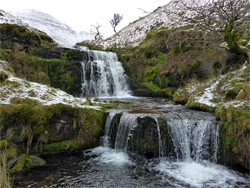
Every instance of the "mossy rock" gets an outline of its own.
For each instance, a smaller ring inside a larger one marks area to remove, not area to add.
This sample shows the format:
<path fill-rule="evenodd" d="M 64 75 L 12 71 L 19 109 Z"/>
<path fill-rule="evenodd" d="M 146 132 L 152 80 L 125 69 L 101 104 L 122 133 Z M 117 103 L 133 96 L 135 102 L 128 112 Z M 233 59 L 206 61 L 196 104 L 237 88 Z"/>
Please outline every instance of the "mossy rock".
<path fill-rule="evenodd" d="M 187 92 L 186 88 L 180 88 L 174 93 L 173 97 L 173 101 L 180 104 L 186 104 L 190 96 L 190 93 Z"/>
<path fill-rule="evenodd" d="M 39 157 L 31 155 L 25 154 L 23 154 L 18 157 L 17 162 L 14 166 L 10 171 L 12 172 L 16 172 L 21 171 L 27 168 L 30 168 L 38 166 L 42 166 L 46 164 L 46 161 Z"/>
<path fill-rule="evenodd" d="M 235 163 L 245 167 L 246 169 L 250 169 L 250 152 L 249 147 L 250 147 L 249 143 L 250 135 L 250 107 L 246 104 L 244 104 L 240 101 L 235 101 L 234 103 L 220 106 L 216 109 L 216 114 L 220 119 L 220 136 L 223 143 L 226 147 L 228 151 L 226 157 L 231 161 L 225 161 L 228 163 Z"/>
<path fill-rule="evenodd" d="M 72 151 L 78 148 L 85 148 L 95 145 L 101 131 L 103 122 L 104 112 L 100 110 L 74 107 L 62 104 L 57 104 L 49 106 L 44 106 L 40 104 L 34 105 L 30 101 L 24 100 L 19 104 L 1 105 L 0 114 L 1 136 L 3 139 L 7 139 L 11 142 L 16 143 L 22 152 L 26 152 L 30 151 L 34 153 L 42 153 L 44 149 L 45 153 L 53 152 L 53 147 L 57 153 L 60 152 L 67 152 Z"/>
<path fill-rule="evenodd" d="M 210 106 L 206 104 L 198 102 L 196 100 L 194 95 L 191 95 L 188 100 L 188 101 L 185 105 L 186 108 L 190 108 L 191 109 L 204 111 L 209 112 L 215 112 L 216 108 L 216 106 Z"/>
<path fill-rule="evenodd" d="M 0 83 L 6 81 L 8 78 L 8 74 L 2 71 L 0 73 Z"/>
<path fill-rule="evenodd" d="M 69 153 L 79 148 L 81 148 L 79 144 L 84 145 L 85 143 L 86 142 L 82 142 L 80 143 L 79 141 L 75 140 L 68 140 L 64 141 L 55 143 L 46 144 L 42 146 L 42 153 L 46 155 L 47 154 L 53 154 L 64 153 L 68 152 Z"/>
<path fill-rule="evenodd" d="M 8 145 L 8 141 L 6 140 L 1 140 L 0 143 L 0 150 L 2 150 L 6 149 Z"/>
<path fill-rule="evenodd" d="M 232 88 L 228 90 L 227 91 L 225 94 L 225 99 L 227 100 L 231 100 L 235 99 L 238 94 L 237 90 L 235 89 L 237 88 Z"/>

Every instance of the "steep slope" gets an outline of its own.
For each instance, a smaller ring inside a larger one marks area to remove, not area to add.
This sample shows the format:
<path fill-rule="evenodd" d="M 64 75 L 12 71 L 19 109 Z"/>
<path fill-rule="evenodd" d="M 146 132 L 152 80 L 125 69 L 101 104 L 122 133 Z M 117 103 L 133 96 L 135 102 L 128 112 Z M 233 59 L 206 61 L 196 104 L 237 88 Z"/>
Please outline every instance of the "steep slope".
<path fill-rule="evenodd" d="M 126 27 L 119 31 L 118 33 L 104 41 L 104 47 L 114 46 L 118 47 L 133 46 L 138 46 L 141 41 L 145 38 L 147 32 L 157 28 L 166 27 L 170 28 L 175 27 L 180 27 L 185 25 L 185 23 L 176 15 L 169 12 L 171 12 L 176 10 L 176 6 L 178 6 L 178 1 L 173 0 L 169 3 L 161 7 L 160 7 L 153 12 L 144 17 L 141 18 L 131 23 Z"/>
<path fill-rule="evenodd" d="M 30 9 L 25 9 L 23 10 L 11 11 L 12 14 L 24 22 L 37 29 L 42 31 L 46 33 L 50 36 L 57 42 L 61 45 L 64 46 L 72 46 L 76 44 L 77 42 L 87 40 L 93 40 L 94 36 L 89 33 L 83 31 L 78 33 L 71 28 L 67 25 L 59 21 L 50 15 L 45 13 Z"/>

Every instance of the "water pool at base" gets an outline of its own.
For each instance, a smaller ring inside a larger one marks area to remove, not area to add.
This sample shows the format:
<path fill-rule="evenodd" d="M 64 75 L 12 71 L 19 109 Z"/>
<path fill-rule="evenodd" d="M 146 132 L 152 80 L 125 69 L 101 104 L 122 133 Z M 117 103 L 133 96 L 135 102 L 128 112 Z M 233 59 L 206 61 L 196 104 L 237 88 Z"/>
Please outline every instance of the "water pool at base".
<path fill-rule="evenodd" d="M 99 147 L 94 148 L 82 151 L 77 154 L 63 154 L 45 157 L 47 164 L 43 167 L 38 167 L 20 174 L 16 174 L 14 187 L 53 187 L 82 188 L 94 187 L 101 188 L 111 187 L 116 188 L 122 187 L 126 188 L 143 187 L 147 188 L 168 187 L 187 187 L 194 188 L 202 187 L 206 188 L 235 187 L 250 187 L 250 178 L 249 174 L 245 174 L 235 171 L 217 163 L 219 148 L 219 143 L 218 126 L 215 118 L 212 114 L 188 110 L 182 106 L 159 99 L 129 99 L 124 101 L 133 103 L 133 107 L 125 108 L 121 103 L 117 104 L 116 109 L 112 109 L 107 112 L 106 121 Z M 137 138 L 152 138 L 155 142 L 149 143 L 156 146 L 155 157 L 148 158 L 142 155 L 143 151 L 141 147 L 145 147 Z M 168 137 L 171 142 L 166 144 L 163 136 L 164 130 L 161 121 L 167 129 Z M 163 117 L 166 121 L 165 125 L 162 119 Z M 144 130 L 145 126 L 150 126 Z M 147 137 L 143 134 L 147 132 Z"/>

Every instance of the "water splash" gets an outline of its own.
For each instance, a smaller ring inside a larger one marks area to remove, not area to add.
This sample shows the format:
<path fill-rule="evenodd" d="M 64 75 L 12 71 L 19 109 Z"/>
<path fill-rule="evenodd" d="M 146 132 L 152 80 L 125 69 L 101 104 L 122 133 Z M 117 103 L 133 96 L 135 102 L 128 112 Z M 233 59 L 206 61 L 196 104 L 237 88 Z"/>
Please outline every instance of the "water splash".
<path fill-rule="evenodd" d="M 221 165 L 216 164 L 208 161 L 197 162 L 193 161 L 191 162 L 185 161 L 175 162 L 171 162 L 165 159 L 166 160 L 162 160 L 159 164 L 154 167 L 154 169 L 160 172 L 160 176 L 163 182 L 167 182 L 171 185 L 175 187 L 206 187 L 210 188 L 219 187 L 241 187 L 245 184 L 244 188 L 248 183 L 247 178 L 242 177 L 242 174 L 238 173 L 227 168 Z"/>

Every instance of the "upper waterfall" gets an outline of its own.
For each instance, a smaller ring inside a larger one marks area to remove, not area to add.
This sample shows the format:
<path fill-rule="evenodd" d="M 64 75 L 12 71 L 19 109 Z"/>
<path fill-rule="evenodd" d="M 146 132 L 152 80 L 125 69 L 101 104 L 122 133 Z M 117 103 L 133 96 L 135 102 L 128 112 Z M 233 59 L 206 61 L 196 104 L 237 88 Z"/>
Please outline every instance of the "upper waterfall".
<path fill-rule="evenodd" d="M 128 82 L 128 76 L 126 75 L 121 62 L 119 62 L 116 53 L 90 50 L 87 50 L 88 54 L 87 60 L 83 60 L 82 65 L 83 72 L 82 83 L 82 97 L 89 93 L 91 96 L 106 97 L 126 97 L 131 96 L 129 87 Z"/>

